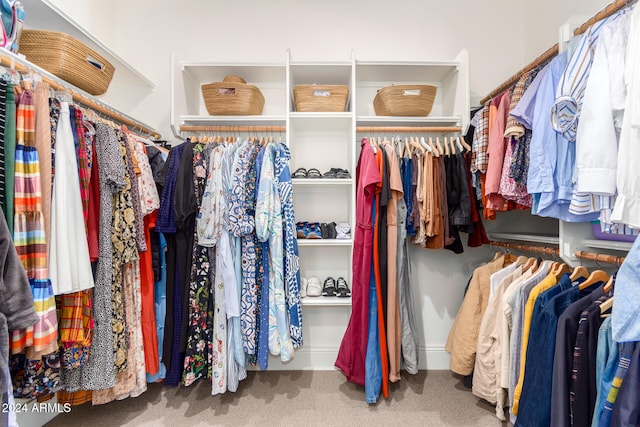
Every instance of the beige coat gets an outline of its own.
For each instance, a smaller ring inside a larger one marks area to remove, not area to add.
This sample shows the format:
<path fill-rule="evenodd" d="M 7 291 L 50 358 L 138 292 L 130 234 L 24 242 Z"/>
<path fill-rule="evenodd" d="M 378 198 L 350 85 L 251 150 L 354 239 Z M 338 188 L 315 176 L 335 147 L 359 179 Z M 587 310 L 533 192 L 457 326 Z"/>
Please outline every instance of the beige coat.
<path fill-rule="evenodd" d="M 490 275 L 503 268 L 505 257 L 502 256 L 478 268 L 474 272 L 466 294 L 449 333 L 445 348 L 451 355 L 450 370 L 455 373 L 462 375 L 469 375 L 473 372 L 480 325 L 487 306 L 490 292 Z"/>

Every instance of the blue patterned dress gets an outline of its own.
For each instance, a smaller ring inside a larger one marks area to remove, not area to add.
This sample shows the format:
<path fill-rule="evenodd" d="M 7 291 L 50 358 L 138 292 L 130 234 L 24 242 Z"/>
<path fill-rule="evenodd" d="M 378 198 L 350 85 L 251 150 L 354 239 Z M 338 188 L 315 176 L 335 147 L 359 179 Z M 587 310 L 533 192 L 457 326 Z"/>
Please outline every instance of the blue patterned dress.
<path fill-rule="evenodd" d="M 269 273 L 269 350 L 272 355 L 280 355 L 282 361 L 286 362 L 292 359 L 294 350 L 290 335 L 285 297 L 283 265 L 283 225 L 281 201 L 278 192 L 278 186 L 275 174 L 275 159 L 278 149 L 274 144 L 269 144 L 264 155 L 260 179 L 256 209 L 256 230 L 258 238 L 262 241 L 269 241 L 269 256 L 270 260 Z"/>
<path fill-rule="evenodd" d="M 278 147 L 275 160 L 275 173 L 278 183 L 278 191 L 281 202 L 283 225 L 284 252 L 284 273 L 285 287 L 287 291 L 287 305 L 289 316 L 289 325 L 291 340 L 295 349 L 303 345 L 302 328 L 302 313 L 300 297 L 300 280 L 298 247 L 296 234 L 291 175 L 288 163 L 291 157 L 290 150 L 285 144 L 281 143 Z"/>

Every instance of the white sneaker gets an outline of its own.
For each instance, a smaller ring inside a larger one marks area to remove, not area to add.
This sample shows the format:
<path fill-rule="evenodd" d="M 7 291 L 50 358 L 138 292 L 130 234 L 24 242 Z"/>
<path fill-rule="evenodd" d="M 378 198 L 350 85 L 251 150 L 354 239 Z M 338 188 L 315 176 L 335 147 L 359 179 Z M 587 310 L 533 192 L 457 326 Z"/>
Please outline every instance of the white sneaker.
<path fill-rule="evenodd" d="M 318 297 L 322 295 L 322 284 L 319 278 L 315 276 L 313 276 L 308 279 L 308 283 L 306 292 L 307 296 L 312 297 Z"/>
<path fill-rule="evenodd" d="M 307 290 L 308 282 L 306 278 L 302 277 L 300 281 L 300 297 L 303 298 L 307 297 Z"/>

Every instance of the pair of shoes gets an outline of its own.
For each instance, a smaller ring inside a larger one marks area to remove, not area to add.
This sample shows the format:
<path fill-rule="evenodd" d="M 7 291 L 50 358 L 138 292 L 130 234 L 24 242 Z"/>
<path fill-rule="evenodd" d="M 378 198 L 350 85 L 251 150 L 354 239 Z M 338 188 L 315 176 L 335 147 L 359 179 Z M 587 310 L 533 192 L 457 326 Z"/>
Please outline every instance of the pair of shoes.
<path fill-rule="evenodd" d="M 347 179 L 352 177 L 348 171 L 349 170 L 339 168 L 332 168 L 321 176 L 324 178 L 330 178 Z"/>
<path fill-rule="evenodd" d="M 316 222 L 309 222 L 303 221 L 296 223 L 296 232 L 297 238 L 302 239 L 323 239 L 323 234 L 321 224 Z"/>
<path fill-rule="evenodd" d="M 331 276 L 324 280 L 324 285 L 322 291 L 322 295 L 324 296 L 349 297 L 351 296 L 351 292 L 348 286 L 346 281 L 343 277 L 339 277 L 336 282 Z"/>
<path fill-rule="evenodd" d="M 335 221 L 330 223 L 321 223 L 321 225 L 322 235 L 323 239 L 335 239 L 337 236 L 336 225 Z"/>
<path fill-rule="evenodd" d="M 323 288 L 319 278 L 315 276 L 311 276 L 307 281 L 306 290 L 306 296 L 311 297 L 318 297 L 322 295 Z"/>
<path fill-rule="evenodd" d="M 336 235 L 335 239 L 347 239 L 347 240 L 351 238 L 351 233 L 350 235 L 351 230 L 350 225 L 348 222 L 341 222 L 335 225 Z"/>
<path fill-rule="evenodd" d="M 308 281 L 306 278 L 302 277 L 300 281 L 300 297 L 302 298 L 306 298 L 307 296 Z"/>
<path fill-rule="evenodd" d="M 322 175 L 320 171 L 316 168 L 311 168 L 307 170 L 307 169 L 301 167 L 295 170 L 292 175 L 292 178 L 322 178 Z"/>

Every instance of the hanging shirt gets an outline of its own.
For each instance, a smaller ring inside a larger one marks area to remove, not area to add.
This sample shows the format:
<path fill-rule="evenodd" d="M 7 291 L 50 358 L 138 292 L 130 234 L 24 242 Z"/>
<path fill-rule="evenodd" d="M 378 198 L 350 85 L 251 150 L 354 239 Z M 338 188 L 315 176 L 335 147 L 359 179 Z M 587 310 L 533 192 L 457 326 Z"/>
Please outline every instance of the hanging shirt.
<path fill-rule="evenodd" d="M 638 134 L 640 123 L 640 8 L 635 7 L 632 13 L 625 68 L 625 81 L 628 91 L 624 118 L 621 131 L 618 158 L 617 181 L 618 197 L 611 217 L 612 221 L 626 224 L 636 228 L 640 228 L 640 183 L 637 177 L 637 160 L 640 156 L 640 144 L 638 144 Z"/>

